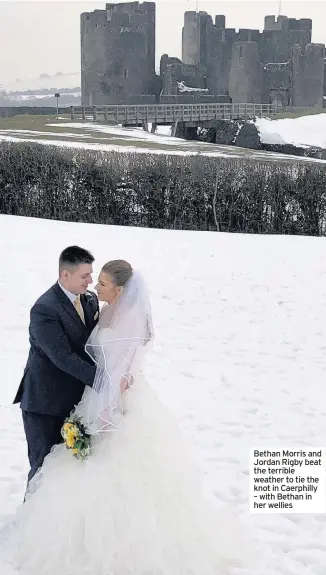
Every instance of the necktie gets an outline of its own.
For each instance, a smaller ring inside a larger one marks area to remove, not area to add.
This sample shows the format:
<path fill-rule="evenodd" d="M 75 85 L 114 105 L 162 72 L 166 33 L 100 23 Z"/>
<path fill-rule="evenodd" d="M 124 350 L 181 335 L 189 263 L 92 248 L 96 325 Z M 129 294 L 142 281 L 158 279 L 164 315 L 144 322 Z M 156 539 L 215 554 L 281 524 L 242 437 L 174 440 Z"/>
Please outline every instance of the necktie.
<path fill-rule="evenodd" d="M 78 295 L 75 300 L 74 302 L 74 306 L 77 312 L 84 324 L 85 324 L 85 319 L 83 310 L 82 305 L 80 299 L 80 295 Z"/>

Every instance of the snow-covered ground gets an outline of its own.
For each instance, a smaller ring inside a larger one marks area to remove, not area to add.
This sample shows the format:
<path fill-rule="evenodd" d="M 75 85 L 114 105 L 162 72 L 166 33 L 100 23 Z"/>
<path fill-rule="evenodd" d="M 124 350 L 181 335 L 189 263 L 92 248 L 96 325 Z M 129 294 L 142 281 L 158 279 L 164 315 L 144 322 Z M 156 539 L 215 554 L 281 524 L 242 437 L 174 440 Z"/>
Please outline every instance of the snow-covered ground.
<path fill-rule="evenodd" d="M 103 151 L 135 152 L 145 154 L 194 155 L 202 155 L 214 157 L 225 157 L 263 159 L 273 161 L 285 160 L 290 161 L 319 162 L 326 163 L 322 160 L 254 150 L 232 146 L 226 146 L 203 142 L 182 140 L 171 136 L 171 126 L 159 126 L 157 132 L 153 134 L 138 127 L 128 128 L 120 126 L 98 124 L 93 122 L 76 122 L 62 121 L 54 123 L 52 119 L 46 118 L 44 126 L 44 131 L 36 130 L 10 128 L 0 129 L 0 140 L 15 141 L 30 141 L 46 145 L 63 146 L 70 148 L 76 148 Z M 75 130 L 74 134 L 71 130 Z"/>
<path fill-rule="evenodd" d="M 55 96 L 55 92 L 53 89 L 50 93 L 45 94 L 33 93 L 28 94 L 19 92 L 8 93 L 8 95 L 12 106 L 15 102 L 17 106 L 47 106 L 51 107 L 54 106 Z M 65 92 L 61 94 L 61 98 L 58 103 L 67 107 L 75 105 L 80 105 L 81 96 L 81 92 L 75 91 L 77 92 Z"/>
<path fill-rule="evenodd" d="M 225 503 L 234 503 L 245 529 L 252 530 L 265 554 L 254 569 L 240 571 L 248 575 L 324 575 L 326 571 L 326 516 L 305 514 L 249 515 L 248 473 L 250 448 L 325 446 L 326 426 L 325 388 L 326 366 L 326 296 L 325 238 L 263 236 L 156 230 L 54 222 L 0 215 L 0 299 L 2 310 L 2 329 L 0 333 L 0 368 L 2 384 L 0 388 L 0 528 L 22 500 L 28 464 L 19 407 L 10 405 L 18 386 L 27 355 L 29 310 L 36 298 L 56 280 L 58 254 L 64 246 L 77 243 L 93 251 L 96 258 L 94 280 L 104 262 L 118 257 L 127 259 L 144 274 L 150 288 L 157 342 L 147 362 L 147 378 L 178 418 L 203 469 L 206 491 L 220 508 Z"/>
<path fill-rule="evenodd" d="M 296 146 L 313 146 L 326 148 L 326 113 L 319 113 L 321 114 L 303 116 L 298 118 L 291 119 L 291 118 L 275 120 L 271 120 L 262 118 L 255 122 L 260 132 L 262 142 L 268 144 L 292 144 Z"/>

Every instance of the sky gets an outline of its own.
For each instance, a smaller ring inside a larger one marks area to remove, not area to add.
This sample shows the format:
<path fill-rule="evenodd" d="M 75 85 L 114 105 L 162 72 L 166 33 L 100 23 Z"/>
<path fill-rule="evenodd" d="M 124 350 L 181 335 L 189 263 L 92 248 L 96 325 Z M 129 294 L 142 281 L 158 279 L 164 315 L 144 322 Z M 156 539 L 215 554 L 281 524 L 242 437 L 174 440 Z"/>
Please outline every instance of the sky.
<path fill-rule="evenodd" d="M 79 18 L 81 13 L 105 8 L 105 2 L 71 0 L 45 1 L 28 1 L 0 0 L 0 84 L 18 79 L 36 78 L 42 73 L 54 74 L 58 72 L 67 73 L 80 73 L 80 22 Z M 262 29 L 265 15 L 279 13 L 280 2 L 276 0 L 228 0 L 224 1 L 206 0 L 198 0 L 199 9 L 207 12 L 213 16 L 217 14 L 226 14 L 227 26 L 233 28 L 247 28 Z M 156 59 L 158 64 L 161 54 L 166 53 L 173 56 L 181 57 L 181 36 L 184 11 L 196 9 L 196 0 L 157 0 L 156 21 Z M 281 1 L 281 13 L 293 18 L 311 18 L 313 22 L 313 42 L 326 43 L 326 0 L 296 1 Z"/>

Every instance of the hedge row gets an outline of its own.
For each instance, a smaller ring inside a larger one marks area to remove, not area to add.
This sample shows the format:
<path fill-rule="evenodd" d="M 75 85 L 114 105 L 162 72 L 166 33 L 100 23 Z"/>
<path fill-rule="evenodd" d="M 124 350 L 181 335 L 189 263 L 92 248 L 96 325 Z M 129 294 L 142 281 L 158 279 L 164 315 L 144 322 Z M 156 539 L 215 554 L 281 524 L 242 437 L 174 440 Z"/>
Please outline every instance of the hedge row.
<path fill-rule="evenodd" d="M 326 165 L 319 163 L 311 163 L 287 161 L 271 162 L 261 160 L 196 156 L 180 156 L 153 154 L 105 152 L 68 149 L 31 143 L 0 142 L 0 213 L 79 222 L 189 230 L 217 230 L 225 232 L 326 235 Z"/>

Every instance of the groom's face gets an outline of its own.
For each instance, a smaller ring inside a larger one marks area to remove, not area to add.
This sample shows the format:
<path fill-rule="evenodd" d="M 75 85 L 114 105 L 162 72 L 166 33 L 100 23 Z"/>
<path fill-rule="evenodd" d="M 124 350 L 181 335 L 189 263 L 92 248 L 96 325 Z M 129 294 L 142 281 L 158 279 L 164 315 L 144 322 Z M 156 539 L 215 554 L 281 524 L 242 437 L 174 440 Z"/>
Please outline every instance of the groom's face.
<path fill-rule="evenodd" d="M 91 264 L 79 264 L 78 266 L 74 266 L 68 269 L 62 271 L 62 278 L 64 286 L 68 291 L 77 295 L 80 294 L 85 294 L 89 286 L 89 285 L 93 283 L 92 276 L 93 270 Z"/>

